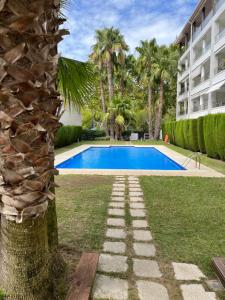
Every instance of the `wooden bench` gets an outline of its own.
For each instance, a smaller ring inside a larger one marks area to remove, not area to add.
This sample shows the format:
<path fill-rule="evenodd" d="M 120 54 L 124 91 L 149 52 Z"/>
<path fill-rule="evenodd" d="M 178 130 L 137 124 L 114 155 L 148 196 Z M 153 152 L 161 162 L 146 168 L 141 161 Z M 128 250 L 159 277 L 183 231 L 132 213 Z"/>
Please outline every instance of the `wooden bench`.
<path fill-rule="evenodd" d="M 215 258 L 213 258 L 213 265 L 217 275 L 219 278 L 224 287 L 225 287 L 225 258 L 217 257 Z"/>
<path fill-rule="evenodd" d="M 80 260 L 74 275 L 73 281 L 67 297 L 66 300 L 89 300 L 92 288 L 94 281 L 97 268 L 99 257 L 99 253 L 83 253 Z"/>

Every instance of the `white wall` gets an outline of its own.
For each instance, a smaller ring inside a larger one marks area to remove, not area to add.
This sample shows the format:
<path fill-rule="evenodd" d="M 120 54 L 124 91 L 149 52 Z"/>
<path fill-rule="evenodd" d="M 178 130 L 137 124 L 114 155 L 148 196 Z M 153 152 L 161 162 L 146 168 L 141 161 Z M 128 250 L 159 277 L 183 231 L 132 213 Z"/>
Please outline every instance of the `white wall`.
<path fill-rule="evenodd" d="M 82 125 L 82 120 L 80 112 L 75 109 L 76 108 L 71 107 L 71 109 L 67 108 L 69 107 L 65 107 L 64 110 L 64 112 L 60 120 L 60 121 L 63 125 L 67 125 L 80 126 Z"/>

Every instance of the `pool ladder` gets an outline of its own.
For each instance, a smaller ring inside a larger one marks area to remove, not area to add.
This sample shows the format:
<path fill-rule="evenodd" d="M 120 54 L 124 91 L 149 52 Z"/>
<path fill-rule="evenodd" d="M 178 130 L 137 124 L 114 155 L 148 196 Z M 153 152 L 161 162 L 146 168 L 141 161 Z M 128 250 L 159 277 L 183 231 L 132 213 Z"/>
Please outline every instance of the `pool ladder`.
<path fill-rule="evenodd" d="M 183 167 L 185 167 L 192 161 L 190 160 L 194 160 L 196 164 L 196 168 L 200 169 L 201 167 L 201 153 L 197 152 L 193 152 L 195 153 L 190 154 L 186 159 L 183 164 Z"/>

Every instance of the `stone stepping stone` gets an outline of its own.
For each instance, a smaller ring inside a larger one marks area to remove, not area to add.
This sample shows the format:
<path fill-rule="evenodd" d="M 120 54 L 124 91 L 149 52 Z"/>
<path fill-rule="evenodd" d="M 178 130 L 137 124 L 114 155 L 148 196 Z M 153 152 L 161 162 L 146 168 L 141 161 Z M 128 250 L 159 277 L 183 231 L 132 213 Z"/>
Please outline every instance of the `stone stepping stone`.
<path fill-rule="evenodd" d="M 133 245 L 134 251 L 137 256 L 152 257 L 154 257 L 156 253 L 156 250 L 154 245 L 149 243 L 134 243 Z"/>
<path fill-rule="evenodd" d="M 128 176 L 128 180 L 133 180 L 133 179 L 137 180 L 140 179 L 136 176 Z"/>
<path fill-rule="evenodd" d="M 132 182 L 130 179 L 129 184 L 129 185 L 132 184 L 139 184 L 139 183 L 138 179 L 137 181 L 132 180 Z"/>
<path fill-rule="evenodd" d="M 130 203 L 130 208 L 135 209 L 144 209 L 145 207 L 144 203 L 137 203 L 139 202 L 135 203 L 137 202 L 132 203 L 134 202 Z"/>
<path fill-rule="evenodd" d="M 125 220 L 120 218 L 109 218 L 107 221 L 107 225 L 110 226 L 121 227 L 125 227 Z"/>
<path fill-rule="evenodd" d="M 123 300 L 128 300 L 128 284 L 127 280 L 126 280 L 115 278 L 110 277 L 102 275 L 97 275 L 93 289 L 93 299 L 102 299 Z"/>
<path fill-rule="evenodd" d="M 132 197 L 138 197 L 143 196 L 143 192 L 131 192 L 130 190 L 129 195 Z"/>
<path fill-rule="evenodd" d="M 120 197 L 115 196 L 111 197 L 111 199 L 112 201 L 123 202 L 125 201 L 125 197 Z"/>
<path fill-rule="evenodd" d="M 106 272 L 111 273 L 123 273 L 127 271 L 128 267 L 127 261 L 127 257 L 125 256 L 116 255 L 104 254 L 100 254 L 99 259 L 98 267 L 98 271 Z"/>
<path fill-rule="evenodd" d="M 113 194 L 115 192 L 125 192 L 125 188 L 121 187 L 117 187 L 113 188 L 113 192 L 112 190 Z"/>
<path fill-rule="evenodd" d="M 169 296 L 167 290 L 163 285 L 153 282 L 149 281 L 139 280 L 137 283 L 138 293 L 140 300 L 169 300 Z M 193 298 L 192 300 L 194 300 Z"/>
<path fill-rule="evenodd" d="M 104 242 L 103 247 L 103 251 L 105 252 L 109 252 L 117 254 L 124 254 L 126 250 L 126 244 L 123 242 Z"/>
<path fill-rule="evenodd" d="M 152 236 L 150 231 L 146 230 L 133 230 L 133 234 L 134 240 L 138 241 L 142 241 L 146 242 L 148 241 L 152 241 Z"/>
<path fill-rule="evenodd" d="M 121 202 L 110 202 L 109 206 L 111 207 L 118 208 L 124 208 L 125 207 L 125 203 Z"/>
<path fill-rule="evenodd" d="M 143 218 L 146 217 L 146 214 L 144 210 L 138 209 L 130 209 L 130 213 L 132 217 L 139 217 Z"/>
<path fill-rule="evenodd" d="M 132 227 L 135 228 L 147 228 L 148 226 L 148 224 L 146 220 L 133 220 L 132 223 Z"/>
<path fill-rule="evenodd" d="M 135 275 L 140 277 L 151 278 L 160 278 L 162 277 L 162 273 L 160 272 L 158 263 L 155 261 L 143 259 L 133 259 L 133 270 Z"/>
<path fill-rule="evenodd" d="M 125 212 L 124 209 L 114 208 L 108 210 L 109 215 L 114 216 L 125 216 Z"/>
<path fill-rule="evenodd" d="M 129 190 L 131 192 L 142 192 L 142 190 L 143 189 L 139 188 L 134 187 L 136 188 L 130 187 Z"/>
<path fill-rule="evenodd" d="M 183 284 L 185 285 L 181 285 L 181 289 L 183 297 L 184 300 L 216 300 L 216 294 L 213 292 L 206 292 L 202 285 L 200 284 Z"/>
<path fill-rule="evenodd" d="M 176 263 L 174 262 L 172 263 L 175 275 L 175 278 L 178 280 L 184 280 L 190 281 L 192 280 L 201 281 L 202 278 L 206 278 L 206 277 L 196 265 L 192 264 L 180 263 Z"/>
<path fill-rule="evenodd" d="M 139 196 L 130 196 L 130 202 L 144 202 L 143 197 Z"/>
<path fill-rule="evenodd" d="M 117 188 L 120 187 L 118 188 L 124 187 L 125 189 L 125 184 L 113 184 L 114 189 L 115 188 Z"/>
<path fill-rule="evenodd" d="M 124 192 L 118 191 L 113 191 L 112 194 L 112 196 L 124 196 Z"/>
<path fill-rule="evenodd" d="M 141 188 L 140 184 L 129 184 L 129 188 Z"/>
<path fill-rule="evenodd" d="M 118 229 L 108 228 L 106 232 L 106 237 L 111 238 L 121 239 L 125 239 L 126 237 L 126 233 L 124 229 Z"/>

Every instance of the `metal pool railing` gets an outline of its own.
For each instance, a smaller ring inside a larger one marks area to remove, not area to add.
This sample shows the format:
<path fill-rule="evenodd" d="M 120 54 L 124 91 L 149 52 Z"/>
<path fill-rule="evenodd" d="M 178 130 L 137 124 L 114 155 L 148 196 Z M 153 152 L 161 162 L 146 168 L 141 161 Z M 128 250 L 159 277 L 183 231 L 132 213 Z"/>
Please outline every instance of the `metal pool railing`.
<path fill-rule="evenodd" d="M 188 164 L 193 160 L 195 160 L 196 166 L 196 168 L 200 169 L 201 167 L 201 153 L 197 152 L 190 154 L 186 159 L 182 165 L 183 167 L 187 167 Z"/>

